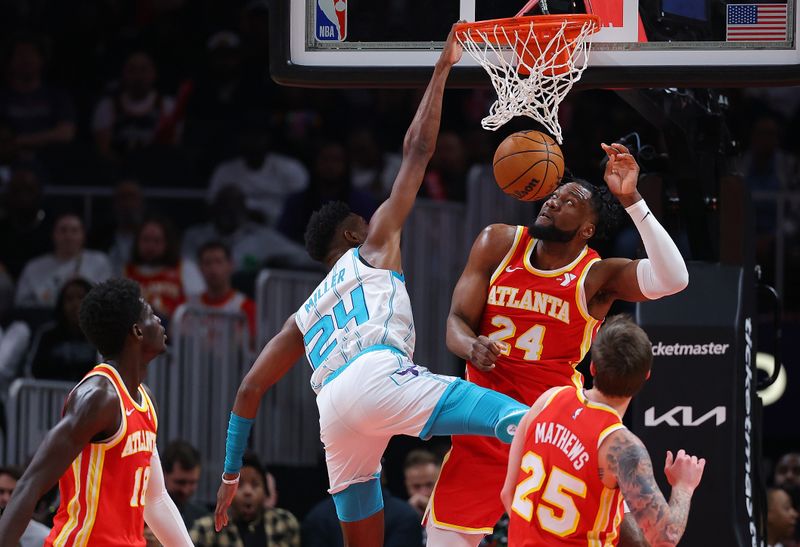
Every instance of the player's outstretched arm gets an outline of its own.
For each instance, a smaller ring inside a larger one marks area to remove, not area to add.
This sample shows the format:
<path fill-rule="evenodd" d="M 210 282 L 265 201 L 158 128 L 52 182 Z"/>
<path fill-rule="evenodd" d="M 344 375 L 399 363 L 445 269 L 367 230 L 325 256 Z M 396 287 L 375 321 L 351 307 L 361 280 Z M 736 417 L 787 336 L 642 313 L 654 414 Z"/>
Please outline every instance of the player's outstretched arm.
<path fill-rule="evenodd" d="M 412 208 L 423 179 L 429 161 L 434 152 L 440 125 L 443 92 L 451 67 L 461 59 L 462 49 L 452 28 L 443 50 L 434 68 L 433 74 L 413 120 L 404 138 L 402 163 L 390 195 L 374 214 L 370 222 L 368 236 L 361 249 L 361 254 L 374 267 L 401 271 L 400 251 L 400 235 L 402 227 Z"/>
<path fill-rule="evenodd" d="M 671 452 L 667 453 L 665 472 L 673 489 L 668 504 L 655 482 L 651 460 L 645 447 L 635 435 L 624 429 L 611 434 L 603 443 L 600 450 L 600 464 L 603 471 L 604 483 L 615 479 L 639 527 L 652 547 L 670 547 L 676 545 L 685 531 L 692 494 L 702 478 L 705 461 L 694 456 L 689 456 L 681 449 L 674 461 Z"/>
<path fill-rule="evenodd" d="M 484 371 L 491 370 L 502 348 L 499 343 L 477 333 L 484 308 L 492 275 L 502 262 L 514 239 L 515 227 L 507 225 L 495 224 L 484 228 L 472 246 L 467 264 L 455 287 L 451 302 L 451 306 L 447 321 L 446 343 L 449 350 L 460 358 L 468 360 L 477 368 Z"/>
<path fill-rule="evenodd" d="M 122 419 L 119 400 L 113 388 L 106 380 L 90 378 L 78 386 L 68 399 L 63 418 L 46 436 L 27 469 L 19 481 L 0 520 L 0 546 L 17 545 L 31 518 L 37 502 L 58 480 L 87 444 L 94 439 L 111 437 L 117 430 Z"/>
<path fill-rule="evenodd" d="M 167 492 L 159 455 L 156 448 L 151 457 L 149 480 L 145 494 L 144 519 L 160 543 L 165 547 L 175 547 L 184 546 L 189 547 L 193 545 L 183 520 L 175 504 Z"/>
<path fill-rule="evenodd" d="M 251 427 L 264 393 L 282 377 L 304 353 L 303 335 L 296 324 L 292 315 L 285 323 L 280 332 L 268 342 L 241 383 L 237 393 L 229 423 L 227 436 L 225 466 L 222 483 L 219 488 L 215 513 L 215 525 L 217 532 L 228 523 L 227 510 L 233 500 L 238 484 L 239 471 Z"/>
<path fill-rule="evenodd" d="M 611 145 L 601 144 L 608 157 L 604 177 L 609 189 L 630 216 L 642 239 L 648 258 L 634 261 L 618 258 L 605 259 L 595 267 L 603 278 L 599 292 L 614 298 L 629 301 L 640 301 L 659 298 L 679 292 L 688 285 L 688 271 L 678 248 L 651 212 L 637 189 L 639 170 L 638 164 L 625 146 L 615 143 Z"/>

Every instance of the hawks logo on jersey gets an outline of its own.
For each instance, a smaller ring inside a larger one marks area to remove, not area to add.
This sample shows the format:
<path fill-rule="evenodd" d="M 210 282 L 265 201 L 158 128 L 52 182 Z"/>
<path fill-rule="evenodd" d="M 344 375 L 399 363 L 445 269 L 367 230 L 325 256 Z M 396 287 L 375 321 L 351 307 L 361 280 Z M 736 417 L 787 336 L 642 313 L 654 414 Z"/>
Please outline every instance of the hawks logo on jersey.
<path fill-rule="evenodd" d="M 142 386 L 137 391 L 139 403 L 131 396 L 116 369 L 106 364 L 100 364 L 87 374 L 82 382 L 91 377 L 102 377 L 111 382 L 120 400 L 121 423 L 117 432 L 108 440 L 87 445 L 60 479 L 59 486 L 61 500 L 50 535 L 45 542 L 45 546 L 72 546 L 95 545 L 146 546 L 143 534 L 144 519 L 143 512 L 150 471 L 150 461 L 155 448 L 157 420 L 153 404 Z"/>

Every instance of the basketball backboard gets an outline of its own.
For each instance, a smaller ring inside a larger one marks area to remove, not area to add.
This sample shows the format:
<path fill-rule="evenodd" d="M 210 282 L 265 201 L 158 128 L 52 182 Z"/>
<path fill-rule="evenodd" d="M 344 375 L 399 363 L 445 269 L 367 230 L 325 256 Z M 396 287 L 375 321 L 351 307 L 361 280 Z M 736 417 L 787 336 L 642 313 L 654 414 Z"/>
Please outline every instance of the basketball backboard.
<path fill-rule="evenodd" d="M 593 36 L 589 66 L 578 85 L 584 87 L 717 87 L 751 85 L 800 85 L 800 52 L 797 36 L 799 16 L 795 0 L 548 0 L 550 13 L 590 12 L 600 16 L 603 28 Z M 312 0 L 273 0 L 271 7 L 271 74 L 278 83 L 309 86 L 360 86 L 387 87 L 425 82 L 452 23 L 459 20 L 472 21 L 514 16 L 526 2 L 517 0 Z M 470 86 L 487 84 L 486 76 L 473 60 L 465 56 L 450 78 L 453 83 Z"/>

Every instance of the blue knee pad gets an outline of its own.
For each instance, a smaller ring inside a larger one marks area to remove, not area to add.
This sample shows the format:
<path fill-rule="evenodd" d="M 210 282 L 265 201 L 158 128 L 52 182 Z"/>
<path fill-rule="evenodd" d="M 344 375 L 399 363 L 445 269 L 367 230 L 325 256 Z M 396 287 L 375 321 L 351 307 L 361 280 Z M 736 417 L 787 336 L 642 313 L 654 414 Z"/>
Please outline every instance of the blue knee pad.
<path fill-rule="evenodd" d="M 332 495 L 338 517 L 341 522 L 352 522 L 362 520 L 373 515 L 382 509 L 384 505 L 380 483 L 380 480 L 376 478 L 368 481 L 349 485 L 345 490 L 336 493 Z"/>
<path fill-rule="evenodd" d="M 458 379 L 447 388 L 420 434 L 420 438 L 427 440 L 432 436 L 443 435 L 473 435 L 496 436 L 496 428 L 501 419 L 513 414 L 522 416 L 528 407 L 501 393 L 478 386 L 470 382 Z"/>

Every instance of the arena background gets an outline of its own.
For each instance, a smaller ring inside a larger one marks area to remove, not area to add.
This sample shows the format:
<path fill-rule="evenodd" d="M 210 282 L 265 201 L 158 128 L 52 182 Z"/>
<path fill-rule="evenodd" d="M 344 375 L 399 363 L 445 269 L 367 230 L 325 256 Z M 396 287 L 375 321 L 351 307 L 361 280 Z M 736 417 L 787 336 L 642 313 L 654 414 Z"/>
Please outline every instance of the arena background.
<path fill-rule="evenodd" d="M 263 201 L 249 200 L 248 229 L 275 247 L 242 250 L 232 282 L 256 301 L 254 337 L 247 332 L 246 317 L 240 313 L 182 310 L 169 317 L 170 354 L 152 365 L 150 376 L 163 415 L 159 443 L 184 437 L 198 446 L 205 459 L 199 498 L 212 502 L 224 450 L 224 426 L 233 393 L 252 356 L 319 277 L 319 272 L 274 234 L 302 243 L 302 229 L 314 203 L 341 198 L 368 214 L 386 194 L 406 128 L 416 108 L 422 89 L 310 89 L 279 86 L 269 78 L 270 24 L 267 2 L 154 0 L 62 3 L 42 0 L 0 2 L 4 88 L 0 95 L 0 256 L 6 274 L 0 320 L 5 334 L 17 320 L 31 330 L 24 354 L 2 383 L 5 412 L 2 461 L 23 464 L 60 408 L 66 384 L 41 383 L 48 378 L 62 379 L 57 371 L 44 371 L 31 381 L 40 336 L 57 317 L 53 308 L 13 304 L 22 264 L 48 249 L 53 218 L 74 211 L 85 224 L 87 247 L 108 253 L 122 191 L 141 192 L 145 214 L 169 218 L 181 238 L 223 215 L 209 203 L 216 167 L 238 156 L 242 144 L 297 160 L 308 175 L 306 188 L 293 194 L 290 182 Z M 705 284 L 650 308 L 619 305 L 614 311 L 635 314 L 658 345 L 655 374 L 670 362 L 662 344 L 730 344 L 739 351 L 746 326 L 730 321 L 730 313 L 750 316 L 754 351 L 781 356 L 780 394 L 755 419 L 754 481 L 769 483 L 777 457 L 799 450 L 797 360 L 792 341 L 800 337 L 800 294 L 796 278 L 800 256 L 800 192 L 798 186 L 800 95 L 799 88 L 676 89 L 683 132 L 714 136 L 710 155 L 682 154 L 671 131 L 655 124 L 621 94 L 608 90 L 573 90 L 562 106 L 563 148 L 570 171 L 598 183 L 603 179 L 600 142 L 625 141 L 642 166 L 642 191 L 691 264 L 691 274 Z M 487 88 L 446 90 L 441 136 L 414 214 L 404 234 L 404 259 L 419 332 L 416 358 L 438 372 L 460 374 L 464 366 L 444 349 L 444 323 L 453 286 L 478 229 L 491 222 L 527 223 L 536 207 L 515 202 L 498 193 L 491 178 L 490 159 L 500 138 L 531 123 L 517 119 L 495 135 L 479 128 L 493 95 Z M 325 495 L 326 479 L 307 367 L 302 362 L 264 403 L 252 442 L 278 481 L 279 503 L 300 518 Z M 698 403 L 689 423 L 720 405 L 729 405 L 727 427 L 745 403 L 730 392 L 739 388 L 744 348 L 735 359 L 699 354 L 682 360 L 678 380 L 634 405 L 642 420 L 648 407 L 655 406 L 654 420 L 674 408 L 673 397 L 690 392 Z M 17 110 L 10 82 L 14 71 L 29 75 L 37 71 L 36 53 L 14 57 L 20 42 L 41 53 L 41 92 L 28 111 Z M 403 498 L 402 460 L 418 440 L 398 437 L 387 450 L 385 467 L 389 490 Z M 644 423 L 630 424 L 650 445 L 706 435 L 718 416 L 713 413 L 692 428 L 655 430 L 651 444 Z M 594 245 L 603 256 L 641 256 L 640 242 L 630 226 L 622 226 L 614 240 Z M 153 97 L 138 118 L 116 127 L 125 94 Z M 23 205 L 42 211 L 37 236 L 25 240 L 16 230 Z M 768 290 L 757 290 L 753 265 L 758 265 L 763 283 L 776 287 L 783 314 L 778 324 Z M 719 178 L 694 183 L 718 161 L 737 182 Z M 185 240 L 178 245 L 185 263 L 197 259 Z M 443 454 L 446 440 L 426 444 Z M 782 347 L 775 347 L 775 334 L 782 329 Z M 710 492 L 704 502 L 724 504 Z M 30 378 L 9 390 L 15 377 Z M 670 416 L 686 421 L 682 410 Z M 653 90 L 654 100 L 668 100 Z"/>

